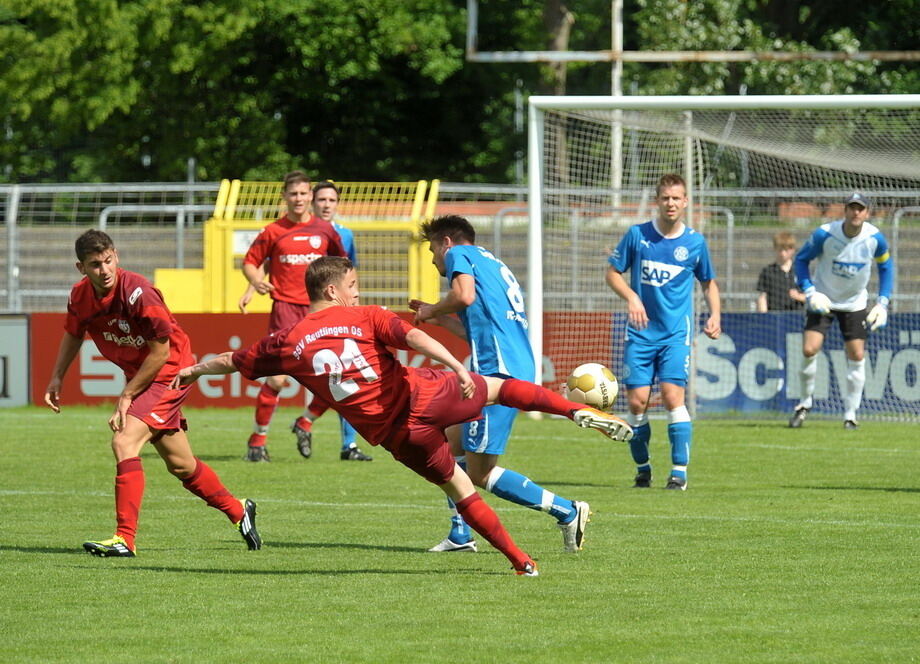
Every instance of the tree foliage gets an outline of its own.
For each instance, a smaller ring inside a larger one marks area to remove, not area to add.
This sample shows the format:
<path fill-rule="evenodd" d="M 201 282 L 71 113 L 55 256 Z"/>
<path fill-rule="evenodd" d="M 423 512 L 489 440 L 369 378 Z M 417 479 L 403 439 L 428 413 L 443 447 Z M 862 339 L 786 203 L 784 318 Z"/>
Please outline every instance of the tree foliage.
<path fill-rule="evenodd" d="M 514 131 L 514 91 L 546 92 L 547 68 L 524 64 L 492 65 L 464 62 L 465 13 L 463 0 L 208 0 L 194 4 L 177 0 L 7 0 L 0 12 L 0 110 L 5 140 L 0 143 L 0 179 L 7 181 L 123 181 L 184 179 L 188 157 L 196 158 L 198 178 L 275 178 L 293 166 L 336 179 L 410 179 L 435 177 L 466 181 L 505 181 L 513 178 L 515 153 L 523 149 L 524 135 Z M 920 43 L 915 0 L 881 2 L 764 0 L 626 0 L 626 48 L 654 50 L 907 50 Z M 624 75 L 640 94 L 736 94 L 743 84 L 749 94 L 916 92 L 920 87 L 918 69 L 903 63 L 687 63 L 676 65 L 627 65 Z M 547 0 L 480 1 L 479 42 L 480 50 L 543 50 L 550 39 L 542 17 Z M 597 0 L 568 5 L 575 18 L 568 47 L 574 51 L 610 48 L 610 4 Z M 607 94 L 610 89 L 610 65 L 568 64 L 568 93 Z"/>

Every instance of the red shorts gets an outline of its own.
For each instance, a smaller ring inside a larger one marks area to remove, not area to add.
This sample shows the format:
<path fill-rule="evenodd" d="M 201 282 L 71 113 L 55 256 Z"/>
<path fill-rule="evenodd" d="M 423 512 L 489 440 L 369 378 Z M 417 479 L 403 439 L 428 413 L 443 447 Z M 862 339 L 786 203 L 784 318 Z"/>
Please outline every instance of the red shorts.
<path fill-rule="evenodd" d="M 422 368 L 414 370 L 418 379 L 410 399 L 409 412 L 401 431 L 384 445 L 398 461 L 434 484 L 441 485 L 449 481 L 453 476 L 455 461 L 445 437 L 444 431 L 446 427 L 482 418 L 481 412 L 487 397 L 486 381 L 479 374 L 471 373 L 476 386 L 473 398 L 463 400 L 456 374 L 450 371 Z"/>
<path fill-rule="evenodd" d="M 310 311 L 309 304 L 297 304 L 278 300 L 274 300 L 272 306 L 269 323 L 269 333 L 276 332 L 300 322 Z"/>
<path fill-rule="evenodd" d="M 184 386 L 176 390 L 170 390 L 165 383 L 154 382 L 143 392 L 134 399 L 128 410 L 128 414 L 140 419 L 153 429 L 163 431 L 187 430 L 187 423 L 181 411 L 181 405 L 190 393 L 191 385 Z"/>

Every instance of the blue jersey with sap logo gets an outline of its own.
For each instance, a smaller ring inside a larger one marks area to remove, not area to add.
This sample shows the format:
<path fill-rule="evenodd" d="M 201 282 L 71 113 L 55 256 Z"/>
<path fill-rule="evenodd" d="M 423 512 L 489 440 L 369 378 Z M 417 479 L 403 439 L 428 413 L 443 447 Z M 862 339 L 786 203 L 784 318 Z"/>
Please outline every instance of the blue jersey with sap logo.
<path fill-rule="evenodd" d="M 484 375 L 502 375 L 533 381 L 535 373 L 534 361 L 527 332 L 528 325 L 521 288 L 511 270 L 493 254 L 482 247 L 469 245 L 454 245 L 445 254 L 445 270 L 449 283 L 460 274 L 472 275 L 475 283 L 475 301 L 459 313 L 471 348 L 471 369 Z"/>
<path fill-rule="evenodd" d="M 630 271 L 630 286 L 640 296 L 650 321 L 644 330 L 636 330 L 627 323 L 626 340 L 649 344 L 690 344 L 692 330 L 694 277 L 701 282 L 713 280 L 715 275 L 706 241 L 701 234 L 688 227 L 677 238 L 666 238 L 657 230 L 654 221 L 632 226 L 608 259 L 609 264 L 618 272 Z"/>

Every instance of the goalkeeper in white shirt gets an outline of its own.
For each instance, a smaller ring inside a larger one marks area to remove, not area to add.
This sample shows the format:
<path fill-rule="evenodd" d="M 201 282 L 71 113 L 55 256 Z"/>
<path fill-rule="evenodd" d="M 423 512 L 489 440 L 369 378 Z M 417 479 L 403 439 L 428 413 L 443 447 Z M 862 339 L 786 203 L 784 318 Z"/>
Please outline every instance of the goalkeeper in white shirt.
<path fill-rule="evenodd" d="M 847 361 L 844 424 L 845 429 L 858 429 L 856 414 L 859 407 L 865 382 L 865 341 L 869 332 L 886 326 L 888 317 L 887 308 L 891 297 L 894 269 L 886 239 L 879 229 L 868 221 L 871 206 L 868 198 L 860 193 L 854 193 L 846 200 L 844 219 L 824 224 L 817 229 L 795 257 L 795 268 L 797 283 L 806 296 L 806 319 L 803 339 L 802 398 L 789 422 L 791 428 L 800 428 L 812 406 L 816 380 L 817 354 L 821 351 L 827 331 L 835 317 L 843 336 Z M 872 261 L 877 264 L 879 275 L 879 293 L 875 304 L 869 310 L 867 287 L 870 277 Z M 816 264 L 813 276 L 809 274 L 809 263 L 815 259 Z"/>

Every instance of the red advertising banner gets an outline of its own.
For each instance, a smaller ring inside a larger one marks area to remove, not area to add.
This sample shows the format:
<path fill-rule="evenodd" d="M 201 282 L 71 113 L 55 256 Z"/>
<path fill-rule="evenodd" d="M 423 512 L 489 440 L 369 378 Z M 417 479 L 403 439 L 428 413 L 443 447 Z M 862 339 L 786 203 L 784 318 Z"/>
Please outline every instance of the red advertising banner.
<path fill-rule="evenodd" d="M 250 345 L 265 336 L 268 324 L 268 314 L 175 314 L 179 323 L 191 338 L 193 352 L 199 358 Z M 86 339 L 68 372 L 62 387 L 62 405 L 113 402 L 125 385 L 122 371 L 102 356 L 91 339 Z M 44 392 L 53 367 L 63 331 L 64 314 L 37 313 L 31 316 L 31 364 L 32 402 L 43 405 Z M 222 407 L 251 406 L 259 390 L 259 383 L 247 380 L 238 374 L 204 377 L 198 380 L 186 404 L 197 407 L 215 406 Z M 465 361 L 469 354 L 467 343 L 437 326 L 424 325 L 423 329 L 446 346 L 456 357 Z M 291 380 L 282 393 L 282 402 L 296 407 L 303 403 L 302 387 Z M 413 351 L 398 351 L 397 356 L 402 363 L 411 366 L 431 365 L 427 358 Z M 399 315 L 411 321 L 413 314 L 406 312 Z"/>

